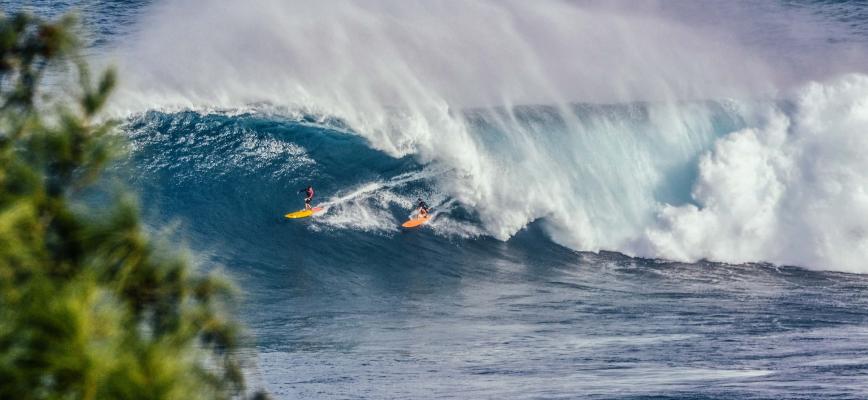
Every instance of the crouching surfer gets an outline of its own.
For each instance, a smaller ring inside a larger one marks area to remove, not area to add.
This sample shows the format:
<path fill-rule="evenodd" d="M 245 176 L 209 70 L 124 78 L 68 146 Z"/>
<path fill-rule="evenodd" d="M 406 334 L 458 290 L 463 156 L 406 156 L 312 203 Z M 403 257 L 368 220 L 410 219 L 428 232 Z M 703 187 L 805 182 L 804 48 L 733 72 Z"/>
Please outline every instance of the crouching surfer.
<path fill-rule="evenodd" d="M 420 198 L 421 199 L 417 199 L 418 205 L 417 204 L 419 218 L 422 218 L 427 217 L 430 211 L 430 207 Z"/>

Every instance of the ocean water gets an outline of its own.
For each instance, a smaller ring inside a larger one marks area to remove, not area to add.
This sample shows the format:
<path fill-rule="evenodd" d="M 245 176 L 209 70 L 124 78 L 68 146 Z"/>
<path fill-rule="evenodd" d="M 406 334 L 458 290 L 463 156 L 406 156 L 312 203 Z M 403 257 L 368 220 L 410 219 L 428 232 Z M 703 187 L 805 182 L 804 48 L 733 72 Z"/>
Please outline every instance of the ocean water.
<path fill-rule="evenodd" d="M 472 211 L 458 207 L 421 230 L 401 231 L 396 227 L 409 213 L 409 202 L 430 190 L 430 176 L 411 157 L 393 158 L 371 149 L 356 136 L 306 121 L 266 116 L 152 112 L 133 120 L 127 128 L 134 145 L 131 186 L 139 189 L 152 221 L 163 225 L 180 220 L 187 239 L 202 257 L 232 273 L 246 293 L 242 313 L 257 341 L 253 383 L 266 388 L 278 398 L 758 398 L 861 398 L 868 390 L 864 379 L 868 366 L 868 276 L 759 264 L 680 263 L 628 257 L 614 252 L 578 252 L 551 242 L 541 223 L 534 223 L 504 242 L 469 228 L 479 223 Z M 296 191 L 312 180 L 324 196 L 350 188 L 324 216 L 300 221 L 283 220 L 282 213 L 302 206 Z"/>
<path fill-rule="evenodd" d="M 110 172 L 138 194 L 147 222 L 154 227 L 172 225 L 206 268 L 222 267 L 245 293 L 236 306 L 255 344 L 250 350 L 250 383 L 280 398 L 562 398 L 687 399 L 868 398 L 868 263 L 868 6 L 857 1 L 475 2 L 212 2 L 184 0 L 168 2 L 0 2 L 4 11 L 27 7 L 50 16 L 77 7 L 88 34 L 92 63 L 117 65 L 122 82 L 111 108 L 131 151 Z M 306 220 L 287 220 L 281 215 L 303 207 L 298 190 L 311 183 L 327 212 Z M 399 229 L 420 196 L 434 207 L 434 221 L 417 230 Z"/>

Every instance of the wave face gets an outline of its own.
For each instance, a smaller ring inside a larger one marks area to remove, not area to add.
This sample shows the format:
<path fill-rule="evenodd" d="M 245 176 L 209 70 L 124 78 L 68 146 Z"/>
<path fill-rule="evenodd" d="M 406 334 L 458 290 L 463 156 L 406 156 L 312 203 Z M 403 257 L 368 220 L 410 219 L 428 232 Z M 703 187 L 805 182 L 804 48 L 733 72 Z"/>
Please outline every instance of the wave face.
<path fill-rule="evenodd" d="M 558 243 L 577 250 L 610 250 L 646 257 L 693 261 L 704 258 L 736 263 L 761 261 L 863 272 L 868 209 L 861 190 L 868 182 L 862 149 L 868 146 L 863 130 L 868 110 L 852 106 L 868 100 L 868 77 L 852 75 L 832 85 L 812 84 L 800 92 L 795 102 L 748 106 L 735 103 L 701 103 L 673 105 L 637 104 L 618 106 L 577 105 L 565 111 L 545 106 L 465 111 L 461 116 L 465 143 L 430 144 L 443 150 L 428 150 L 439 155 L 426 162 L 375 150 L 340 120 L 325 120 L 303 115 L 291 117 L 255 113 L 244 116 L 217 114 L 149 114 L 129 126 L 132 133 L 144 126 L 198 120 L 179 141 L 204 148 L 192 166 L 177 162 L 190 156 L 166 150 L 147 165 L 166 165 L 174 180 L 215 178 L 237 168 L 269 189 L 258 194 L 263 209 L 279 214 L 294 188 L 314 183 L 331 210 L 320 222 L 334 228 L 384 233 L 394 232 L 404 215 L 394 209 L 411 209 L 415 197 L 424 197 L 437 207 L 438 221 L 431 226 L 444 236 L 473 237 L 488 235 L 505 241 L 537 219 L 544 233 Z M 313 145 L 327 151 L 323 159 L 306 154 L 307 142 L 282 138 L 259 139 L 257 125 L 216 134 L 200 131 L 204 122 L 245 126 L 251 119 L 263 124 L 298 124 L 314 131 L 326 130 L 342 139 Z M 164 137 L 148 130 L 133 142 L 139 147 Z M 226 204 L 227 212 L 237 205 Z"/>
<path fill-rule="evenodd" d="M 191 0 L 158 4 L 133 33 L 112 48 L 127 79 L 114 108 L 125 116 L 150 109 L 251 111 L 334 120 L 372 148 L 396 159 L 411 155 L 428 183 L 419 193 L 442 204 L 444 222 L 455 208 L 473 219 L 456 230 L 507 240 L 535 220 L 553 241 L 578 251 L 612 250 L 635 256 L 685 261 L 764 262 L 857 272 L 866 272 L 868 207 L 861 198 L 867 175 L 858 154 L 866 145 L 861 127 L 868 88 L 864 69 L 865 41 L 826 14 L 796 7 L 733 5 L 720 7 L 722 18 L 709 20 L 694 5 L 648 4 L 637 9 L 629 3 L 500 2 L 448 3 L 384 2 L 352 3 L 335 9 L 320 2 L 293 4 L 263 0 L 254 9 L 231 1 L 207 6 Z M 388 230 L 385 216 L 372 207 L 364 210 L 366 217 L 343 221 L 348 226 Z M 797 34 L 777 29 L 786 22 L 800 22 Z M 331 192 L 351 196 L 346 187 Z"/>

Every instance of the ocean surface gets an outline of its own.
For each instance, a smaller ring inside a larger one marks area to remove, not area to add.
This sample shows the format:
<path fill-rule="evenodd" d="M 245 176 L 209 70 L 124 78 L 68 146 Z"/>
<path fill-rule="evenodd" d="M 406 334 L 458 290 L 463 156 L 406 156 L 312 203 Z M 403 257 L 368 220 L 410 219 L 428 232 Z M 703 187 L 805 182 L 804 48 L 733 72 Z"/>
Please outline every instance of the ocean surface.
<path fill-rule="evenodd" d="M 868 4 L 858 1 L 472 2 L 244 2 L 173 1 L 0 1 L 2 11 L 27 8 L 47 17 L 78 9 L 88 42 L 87 55 L 95 65 L 116 65 L 122 82 L 108 113 L 119 119 L 131 153 L 111 168 L 110 177 L 136 193 L 153 234 L 185 242 L 204 269 L 221 268 L 243 289 L 236 308 L 251 334 L 249 383 L 279 399 L 336 398 L 863 399 L 868 395 L 868 159 Z M 309 219 L 287 220 L 282 215 L 304 207 L 299 190 L 311 184 L 326 212 Z M 432 222 L 414 231 L 400 229 L 420 197 L 435 208 Z"/>

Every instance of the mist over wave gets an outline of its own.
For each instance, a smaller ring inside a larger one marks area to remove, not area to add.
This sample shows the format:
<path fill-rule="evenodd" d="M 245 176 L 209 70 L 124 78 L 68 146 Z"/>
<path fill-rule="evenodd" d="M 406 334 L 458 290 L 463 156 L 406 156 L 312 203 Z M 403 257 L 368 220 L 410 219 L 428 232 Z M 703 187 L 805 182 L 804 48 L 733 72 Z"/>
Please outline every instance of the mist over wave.
<path fill-rule="evenodd" d="M 257 1 L 255 7 L 237 2 L 186 1 L 159 3 L 136 31 L 114 48 L 125 80 L 114 107 L 120 115 L 151 110 L 275 110 L 336 119 L 373 148 L 395 158 L 411 155 L 425 168 L 426 194 L 472 214 L 476 228 L 459 221 L 455 231 L 487 234 L 505 241 L 535 220 L 555 242 L 577 250 L 616 250 L 630 255 L 692 261 L 704 258 L 728 262 L 762 261 L 867 273 L 868 239 L 868 167 L 865 162 L 868 90 L 863 43 L 830 44 L 823 39 L 843 28 L 789 8 L 783 16 L 803 22 L 797 34 L 759 28 L 782 10 L 773 6 L 755 13 L 730 5 L 720 20 L 698 20 L 690 5 L 673 10 L 669 3 L 519 2 L 374 2 L 353 3 Z M 384 176 L 373 190 L 380 202 L 344 200 L 339 207 L 354 207 L 352 213 L 334 213 L 328 221 L 334 228 L 385 231 L 392 223 L 377 207 L 411 201 L 388 187 L 394 176 Z M 363 185 L 340 193 L 366 192 Z"/>

